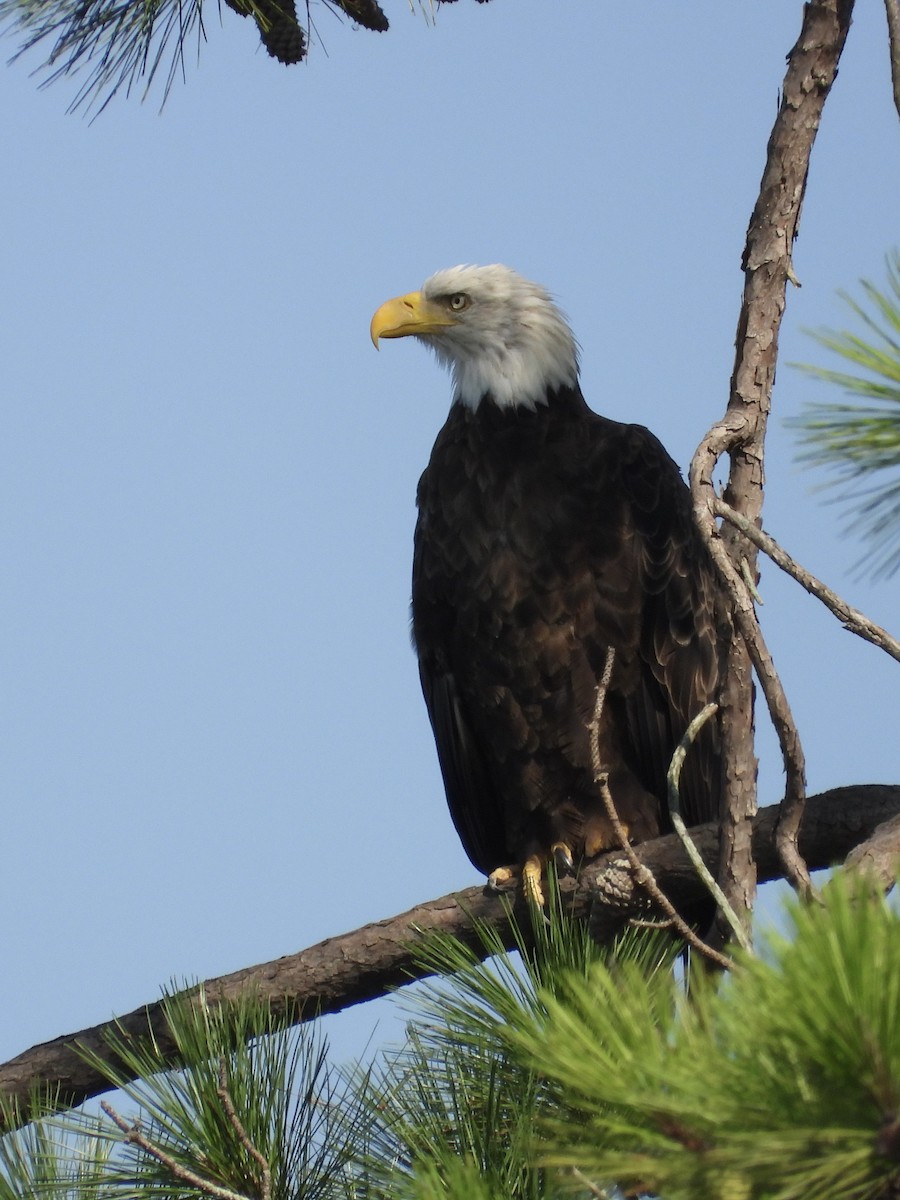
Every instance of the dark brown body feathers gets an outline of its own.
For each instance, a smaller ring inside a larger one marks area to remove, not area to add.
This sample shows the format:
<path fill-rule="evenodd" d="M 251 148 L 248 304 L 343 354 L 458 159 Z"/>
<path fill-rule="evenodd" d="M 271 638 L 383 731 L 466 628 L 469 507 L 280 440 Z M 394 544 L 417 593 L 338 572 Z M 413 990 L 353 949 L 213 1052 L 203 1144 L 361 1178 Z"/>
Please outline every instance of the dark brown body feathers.
<path fill-rule="evenodd" d="M 645 840 L 668 828 L 664 778 L 673 751 L 691 717 L 716 694 L 718 679 L 715 589 L 710 563 L 692 524 L 689 495 L 676 466 L 655 437 L 642 427 L 612 422 L 591 412 L 576 387 L 555 392 L 538 408 L 499 408 L 486 398 L 475 411 L 455 403 L 419 484 L 412 599 L 413 627 L 423 689 L 433 726 L 451 815 L 471 862 L 485 874 L 565 841 L 576 858 L 611 844 L 592 769 L 589 729 L 608 646 L 616 653 L 601 726 L 601 750 L 613 797 L 634 841 Z M 690 754 L 682 782 L 682 808 L 689 825 L 717 817 L 720 785 L 716 731 L 709 725 Z"/>

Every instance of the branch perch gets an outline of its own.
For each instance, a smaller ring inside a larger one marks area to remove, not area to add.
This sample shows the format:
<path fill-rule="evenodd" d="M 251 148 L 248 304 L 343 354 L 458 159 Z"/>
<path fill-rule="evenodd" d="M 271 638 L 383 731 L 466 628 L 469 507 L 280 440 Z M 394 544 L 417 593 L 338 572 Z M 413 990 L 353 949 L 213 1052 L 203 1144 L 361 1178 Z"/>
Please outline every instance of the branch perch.
<path fill-rule="evenodd" d="M 372 999 L 424 975 L 424 969 L 416 963 L 415 942 L 432 930 L 456 935 L 477 949 L 482 945 L 471 927 L 474 919 L 497 929 L 511 949 L 514 944 L 502 900 L 475 887 L 428 902 L 400 915 L 327 940 L 296 954 L 203 983 L 204 1003 L 223 1003 L 252 988 L 281 1012 L 302 1010 L 304 1020 Z M 28 1119 L 36 1086 L 58 1094 L 57 1107 L 72 1107 L 111 1088 L 104 1075 L 78 1056 L 79 1045 L 123 1071 L 108 1041 L 109 1034 L 136 1039 L 152 1035 L 166 1057 L 176 1064 L 175 1045 L 160 1002 L 153 1002 L 115 1020 L 34 1046 L 0 1068 L 0 1099 L 18 1108 L 20 1123 Z M 800 848 L 813 870 L 842 861 L 853 847 L 869 838 L 877 827 L 900 813 L 900 786 L 869 785 L 836 789 L 810 799 L 800 833 Z M 644 901 L 619 865 L 621 853 L 602 855 L 582 869 L 577 881 L 561 880 L 575 915 L 591 917 L 594 930 L 607 927 L 611 937 L 630 915 L 646 916 Z M 653 872 L 677 907 L 707 895 L 676 835 L 635 846 L 637 858 Z M 783 872 L 773 841 L 778 809 L 772 807 L 759 813 L 752 823 L 752 848 L 762 880 L 782 877 Z M 718 851 L 718 826 L 714 823 L 692 829 L 692 837 L 707 865 L 715 867 Z M 518 900 L 515 912 L 523 928 L 529 927 L 525 901 Z"/>

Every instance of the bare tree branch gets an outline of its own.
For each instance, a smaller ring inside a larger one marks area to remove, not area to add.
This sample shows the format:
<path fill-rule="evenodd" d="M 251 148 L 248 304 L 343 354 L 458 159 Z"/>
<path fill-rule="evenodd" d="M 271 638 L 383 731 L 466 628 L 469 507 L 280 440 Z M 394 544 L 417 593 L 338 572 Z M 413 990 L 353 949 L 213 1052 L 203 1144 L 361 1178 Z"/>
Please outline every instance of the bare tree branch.
<path fill-rule="evenodd" d="M 840 596 L 795 561 L 773 538 L 722 501 L 717 498 L 714 502 L 714 513 L 732 523 L 779 567 L 798 582 L 829 609 L 848 630 L 882 649 L 900 662 L 900 641 L 845 602 Z"/>
<path fill-rule="evenodd" d="M 718 704 L 709 703 L 694 716 L 673 755 L 667 775 L 667 787 L 669 814 L 675 831 L 694 866 L 727 921 L 738 944 L 749 951 L 752 945 L 749 934 L 732 908 L 726 896 L 705 864 L 686 826 L 681 812 L 680 799 L 680 778 L 686 756 L 703 726 L 718 710 Z"/>
<path fill-rule="evenodd" d="M 714 513 L 713 469 L 720 455 L 730 453 L 731 467 L 725 499 L 737 513 L 757 524 L 762 510 L 764 439 L 771 398 L 787 280 L 796 282 L 791 259 L 807 180 L 810 156 L 826 99 L 835 77 L 852 16 L 853 0 L 811 0 L 805 5 L 801 34 L 789 55 L 780 108 L 770 139 L 759 195 L 749 226 L 743 261 L 745 285 L 737 332 L 735 363 L 726 415 L 709 432 L 697 450 L 690 469 L 696 519 L 739 612 L 742 636 L 757 622 L 739 572 L 742 559 L 755 568 L 755 548 L 732 526 L 718 533 Z M 733 640 L 729 650 L 721 720 L 726 777 L 719 879 L 730 902 L 740 913 L 749 913 L 754 887 L 754 869 L 745 827 L 756 808 L 756 763 L 753 747 L 752 688 L 747 653 L 753 653 L 752 642 L 745 649 Z M 759 677 L 771 710 L 775 710 L 788 777 L 777 839 L 788 876 L 799 885 L 808 887 L 808 877 L 796 845 L 805 792 L 802 750 L 770 659 L 764 677 Z"/>
<path fill-rule="evenodd" d="M 659 885 L 651 869 L 641 862 L 630 842 L 629 835 L 620 818 L 610 790 L 608 772 L 603 764 L 600 746 L 601 719 L 615 658 L 614 647 L 609 647 L 606 652 L 604 669 L 596 690 L 594 713 L 588 728 L 590 735 L 593 776 L 615 836 L 631 870 L 634 881 L 642 888 L 664 916 L 666 925 L 672 928 L 693 949 L 722 969 L 729 970 L 733 965 L 732 961 L 704 941 L 680 914 Z M 680 822 L 682 828 L 676 830 L 701 877 L 709 885 L 711 878 L 694 846 L 685 836 L 679 810 L 678 783 L 685 755 L 700 725 L 717 710 L 717 705 L 709 705 L 703 711 L 703 715 L 692 722 L 681 744 L 676 749 L 669 771 L 669 806 L 674 822 Z"/>
<path fill-rule="evenodd" d="M 635 884 L 644 890 L 657 908 L 664 914 L 665 925 L 672 928 L 689 946 L 723 970 L 730 970 L 734 965 L 732 960 L 705 942 L 680 915 L 672 902 L 660 886 L 652 869 L 643 862 L 630 842 L 616 810 L 608 785 L 608 774 L 604 771 L 594 774 L 594 779 L 598 786 L 609 820 L 612 825 Z M 695 870 L 697 864 L 692 860 Z"/>
<path fill-rule="evenodd" d="M 426 974 L 417 960 L 416 942 L 432 931 L 454 934 L 478 950 L 482 945 L 473 930 L 474 919 L 498 929 L 509 947 L 515 945 L 503 902 L 479 886 L 428 902 L 400 915 L 323 942 L 299 953 L 203 983 L 204 1004 L 227 1002 L 249 988 L 270 1001 L 279 1013 L 300 1013 L 305 1021 L 379 996 Z M 73 1106 L 110 1088 L 106 1078 L 76 1052 L 79 1045 L 123 1072 L 125 1068 L 108 1043 L 109 1034 L 134 1040 L 153 1035 L 163 1054 L 177 1064 L 175 1045 L 160 1002 L 154 1002 L 118 1019 L 32 1047 L 0 1068 L 0 1099 L 18 1106 L 20 1121 L 27 1121 L 34 1088 L 44 1086 L 60 1107 Z M 863 785 L 837 789 L 810 799 L 800 834 L 800 848 L 813 870 L 839 862 L 886 821 L 900 813 L 900 786 Z M 646 900 L 618 852 L 598 857 L 582 869 L 577 880 L 561 881 L 574 914 L 591 919 L 594 930 L 611 937 L 631 915 L 647 916 Z M 634 847 L 637 856 L 654 874 L 679 909 L 708 896 L 678 838 L 674 834 Z M 783 870 L 773 843 L 778 809 L 774 807 L 758 813 L 751 826 L 753 852 L 762 880 L 781 877 Z M 692 829 L 692 836 L 707 866 L 715 866 L 718 853 L 718 826 L 714 823 Z M 529 917 L 524 900 L 518 900 L 514 912 L 524 929 Z"/>
<path fill-rule="evenodd" d="M 253 1143 L 238 1116 L 228 1087 L 227 1064 L 224 1056 L 219 1062 L 219 1085 L 217 1091 L 230 1124 L 236 1133 L 240 1142 L 259 1167 L 261 1184 L 259 1200 L 271 1200 L 271 1167 L 266 1158 Z"/>
<path fill-rule="evenodd" d="M 217 1200 L 249 1200 L 244 1195 L 206 1179 L 185 1167 L 146 1136 L 142 1131 L 137 1121 L 131 1123 L 123 1117 L 107 1102 L 101 1100 L 101 1109 L 126 1137 L 126 1141 L 133 1143 L 157 1161 L 169 1171 L 173 1179 Z"/>

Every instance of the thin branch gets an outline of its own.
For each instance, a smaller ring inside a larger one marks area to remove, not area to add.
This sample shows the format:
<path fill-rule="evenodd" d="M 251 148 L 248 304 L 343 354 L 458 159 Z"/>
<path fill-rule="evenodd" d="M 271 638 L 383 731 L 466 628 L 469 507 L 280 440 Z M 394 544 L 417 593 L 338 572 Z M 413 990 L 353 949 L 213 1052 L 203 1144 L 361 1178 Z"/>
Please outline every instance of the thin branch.
<path fill-rule="evenodd" d="M 603 763 L 600 748 L 600 724 L 615 657 L 614 647 L 609 647 L 606 652 L 603 674 L 597 686 L 593 717 L 589 725 L 594 782 L 598 785 L 608 818 L 621 848 L 628 860 L 636 881 L 648 894 L 665 915 L 675 931 L 693 948 L 723 969 L 730 969 L 733 964 L 730 960 L 703 941 L 682 917 L 659 886 L 652 872 L 636 855 L 618 813 L 609 788 L 607 771 Z M 675 790 L 677 809 L 677 776 Z M 681 761 L 677 769 L 680 776 Z"/>
<path fill-rule="evenodd" d="M 739 627 L 750 655 L 766 664 L 760 681 L 777 728 L 788 775 L 778 836 L 786 872 L 794 884 L 807 891 L 811 884 L 796 844 L 805 797 L 802 751 L 784 694 L 760 636 L 738 565 L 744 557 L 752 569 L 756 552 L 735 527 L 719 533 L 715 522 L 713 472 L 720 455 L 728 452 L 732 462 L 725 499 L 750 522 L 758 522 L 762 511 L 764 444 L 788 280 L 796 281 L 790 255 L 797 232 L 812 148 L 850 25 L 854 0 L 810 0 L 805 4 L 800 35 L 789 55 L 780 108 L 771 134 L 759 195 L 750 221 L 743 261 L 745 284 L 737 331 L 735 363 L 726 415 L 707 434 L 693 457 L 690 474 L 696 521 L 735 606 Z M 744 826 L 756 807 L 750 674 L 740 646 L 730 643 L 721 724 L 726 773 L 720 878 L 734 906 L 748 909 L 752 895 L 753 865 Z"/>
<path fill-rule="evenodd" d="M 216 1184 L 193 1172 L 179 1163 L 142 1133 L 138 1122 L 130 1123 L 124 1118 L 107 1102 L 101 1101 L 100 1107 L 126 1136 L 126 1140 L 136 1145 L 158 1161 L 172 1174 L 173 1178 L 217 1200 L 250 1200 L 242 1194 Z"/>
<path fill-rule="evenodd" d="M 618 816 L 608 785 L 608 776 L 605 771 L 595 776 L 609 820 L 633 873 L 635 881 L 650 897 L 656 906 L 664 912 L 672 927 L 687 944 L 721 968 L 729 971 L 734 965 L 731 960 L 703 941 L 677 911 L 675 907 L 660 887 L 651 869 L 639 859 Z"/>
<path fill-rule="evenodd" d="M 590 740 L 593 772 L 596 782 L 605 773 L 600 752 L 600 724 L 606 696 L 611 678 L 615 657 L 615 649 L 611 646 L 607 648 L 602 676 L 596 687 L 595 704 L 592 719 L 587 728 L 590 734 Z"/>
<path fill-rule="evenodd" d="M 712 874 L 707 868 L 685 825 L 680 809 L 679 789 L 681 772 L 688 752 L 703 726 L 718 710 L 718 704 L 710 703 L 705 706 L 691 721 L 672 757 L 667 776 L 668 807 L 673 826 L 700 877 L 712 895 L 742 948 L 749 952 L 753 947 L 747 931 Z"/>
<path fill-rule="evenodd" d="M 893 95 L 896 109 L 900 117 L 900 0 L 885 0 L 885 6 L 888 26 L 891 72 Z"/>
<path fill-rule="evenodd" d="M 713 502 L 713 513 L 734 525 L 778 566 L 827 607 L 848 630 L 882 649 L 896 660 L 900 662 L 900 641 L 845 602 L 840 596 L 799 564 L 769 535 L 716 496 Z"/>
<path fill-rule="evenodd" d="M 510 950 L 517 944 L 506 913 L 510 900 L 486 892 L 481 884 L 425 903 L 399 915 L 322 942 L 301 952 L 208 981 L 182 994 L 185 1001 L 202 996 L 209 1007 L 230 1002 L 248 990 L 269 1002 L 273 1015 L 304 1021 L 372 999 L 425 975 L 415 946 L 421 938 L 435 932 L 456 936 L 483 955 L 483 942 L 473 929 L 477 923 L 495 930 Z M 0 1067 L 1 1126 L 28 1121 L 37 1088 L 44 1086 L 56 1108 L 71 1107 L 112 1088 L 107 1076 L 78 1052 L 81 1047 L 128 1079 L 128 1067 L 117 1059 L 109 1037 L 139 1042 L 151 1037 L 162 1056 L 176 1067 L 179 1055 L 161 1003 L 157 1000 L 117 1019 L 34 1046 Z M 884 822 L 900 814 L 900 785 L 863 785 L 832 790 L 809 800 L 801 830 L 800 849 L 813 870 L 839 863 Z M 628 871 L 616 868 L 622 857 L 619 851 L 602 855 L 583 866 L 577 878 L 559 882 L 574 917 L 598 923 L 598 914 L 605 913 L 604 936 L 612 938 L 632 916 L 646 917 L 645 898 Z M 708 894 L 675 834 L 633 847 L 638 859 L 652 871 L 676 906 L 685 908 Z M 762 880 L 783 877 L 783 868 L 773 845 L 778 812 L 776 807 L 762 810 L 752 822 L 752 850 Z M 718 860 L 719 823 L 692 828 L 692 837 L 709 868 Z M 517 897 L 512 908 L 520 925 L 528 922 L 525 900 Z"/>
<path fill-rule="evenodd" d="M 720 541 L 714 538 L 709 544 L 732 599 L 734 621 L 740 633 L 759 681 L 773 725 L 779 738 L 786 778 L 778 831 L 778 850 L 782 855 L 787 877 L 794 887 L 808 895 L 813 891 L 811 879 L 797 847 L 797 836 L 806 798 L 805 759 L 799 735 L 786 694 L 767 646 L 753 606 L 752 598 L 738 570 L 724 550 Z M 715 497 L 708 513 L 710 521 L 717 508 Z"/>
<path fill-rule="evenodd" d="M 237 1114 L 227 1084 L 227 1061 L 222 1057 L 219 1064 L 219 1084 L 217 1091 L 227 1117 L 245 1150 L 259 1164 L 261 1177 L 261 1190 L 259 1200 L 271 1200 L 271 1166 L 265 1157 L 252 1142 Z"/>

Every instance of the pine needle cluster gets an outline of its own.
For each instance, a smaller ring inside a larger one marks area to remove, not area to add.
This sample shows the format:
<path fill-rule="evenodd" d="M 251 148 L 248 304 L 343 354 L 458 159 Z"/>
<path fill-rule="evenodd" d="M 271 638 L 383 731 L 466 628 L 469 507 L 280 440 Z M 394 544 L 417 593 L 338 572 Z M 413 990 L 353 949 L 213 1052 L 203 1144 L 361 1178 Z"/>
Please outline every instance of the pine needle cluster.
<path fill-rule="evenodd" d="M 843 390 L 851 399 L 843 403 L 809 403 L 790 424 L 799 431 L 802 461 L 833 471 L 833 479 L 825 486 L 840 487 L 852 518 L 847 529 L 859 533 L 875 551 L 864 560 L 866 571 L 876 578 L 892 576 L 900 567 L 900 251 L 894 251 L 887 259 L 887 289 L 883 291 L 867 280 L 860 281 L 867 301 L 863 305 L 845 293 L 839 294 L 864 327 L 863 334 L 831 330 L 811 331 L 810 335 L 824 348 L 842 357 L 852 370 L 832 370 L 805 364 L 794 364 L 809 375 Z"/>

